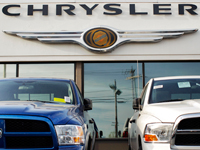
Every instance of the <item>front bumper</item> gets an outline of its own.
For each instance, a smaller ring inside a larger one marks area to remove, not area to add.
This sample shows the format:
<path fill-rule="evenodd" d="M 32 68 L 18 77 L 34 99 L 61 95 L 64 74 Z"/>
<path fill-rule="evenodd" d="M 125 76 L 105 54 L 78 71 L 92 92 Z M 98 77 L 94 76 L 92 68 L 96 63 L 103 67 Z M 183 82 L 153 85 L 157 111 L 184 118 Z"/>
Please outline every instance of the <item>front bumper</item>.
<path fill-rule="evenodd" d="M 168 143 L 164 144 L 166 143 L 143 143 L 142 147 L 143 149 L 141 150 L 200 150 L 200 146 L 176 146 L 170 147 L 170 144 Z"/>
<path fill-rule="evenodd" d="M 52 148 L 50 149 L 46 148 L 48 149 L 44 148 L 46 149 L 36 148 L 34 150 L 85 150 L 84 147 L 85 146 L 79 145 L 69 145 L 67 146 L 58 146 L 58 148 L 54 148 L 52 149 Z M 6 150 L 4 148 L 0 148 L 0 150 Z M 6 149 L 9 150 L 17 150 L 15 149 Z M 25 149 L 28 150 L 32 150 L 34 149 Z"/>
<path fill-rule="evenodd" d="M 143 149 L 144 150 L 171 150 L 170 145 L 169 143 L 143 143 L 142 147 Z"/>

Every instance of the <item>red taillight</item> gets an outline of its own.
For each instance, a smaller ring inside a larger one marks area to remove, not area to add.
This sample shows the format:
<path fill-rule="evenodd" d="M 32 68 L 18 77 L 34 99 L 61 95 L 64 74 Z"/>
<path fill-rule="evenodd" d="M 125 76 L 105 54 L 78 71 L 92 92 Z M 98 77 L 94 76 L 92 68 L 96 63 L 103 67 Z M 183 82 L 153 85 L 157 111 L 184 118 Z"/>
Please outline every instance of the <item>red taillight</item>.
<path fill-rule="evenodd" d="M 123 137 L 128 137 L 128 131 L 124 131 L 123 133 Z"/>

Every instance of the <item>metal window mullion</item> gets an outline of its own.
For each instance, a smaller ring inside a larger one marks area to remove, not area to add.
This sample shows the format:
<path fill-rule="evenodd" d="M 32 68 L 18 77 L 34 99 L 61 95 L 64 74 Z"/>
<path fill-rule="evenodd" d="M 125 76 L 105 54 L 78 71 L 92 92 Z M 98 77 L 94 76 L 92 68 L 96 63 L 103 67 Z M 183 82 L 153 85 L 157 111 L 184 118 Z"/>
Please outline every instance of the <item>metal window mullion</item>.
<path fill-rule="evenodd" d="M 16 67 L 16 77 L 19 77 L 19 64 L 17 62 Z"/>

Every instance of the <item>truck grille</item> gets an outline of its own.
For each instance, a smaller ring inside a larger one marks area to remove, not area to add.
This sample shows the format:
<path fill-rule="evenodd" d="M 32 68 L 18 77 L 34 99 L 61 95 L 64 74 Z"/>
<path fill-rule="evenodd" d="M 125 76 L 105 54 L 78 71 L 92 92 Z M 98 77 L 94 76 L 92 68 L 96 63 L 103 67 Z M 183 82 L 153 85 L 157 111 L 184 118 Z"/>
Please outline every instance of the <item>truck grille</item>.
<path fill-rule="evenodd" d="M 178 130 L 191 129 L 200 129 L 200 118 L 187 118 L 189 119 L 185 119 L 180 122 L 178 126 Z"/>
<path fill-rule="evenodd" d="M 8 119 L 6 120 L 5 121 L 6 128 L 6 132 L 50 132 L 50 130 L 49 126 L 46 122 L 35 120 L 31 120 L 15 119 Z"/>
<path fill-rule="evenodd" d="M 175 130 L 172 136 L 171 144 L 172 148 L 174 146 L 200 146 L 200 114 L 187 114 L 189 115 L 184 115 L 178 118 L 176 122 L 175 123 Z"/>
<path fill-rule="evenodd" d="M 186 134 L 182 134 L 180 135 L 176 135 L 175 145 L 191 146 L 200 146 L 200 135 L 198 134 L 191 134 L 193 135 L 189 134 L 191 135 Z"/>
<path fill-rule="evenodd" d="M 3 121 L 4 123 L 4 129 L 1 127 L 3 130 L 4 131 L 3 136 L 5 140 L 4 147 L 5 148 L 15 149 L 38 148 L 53 148 L 53 140 L 51 131 L 48 123 L 44 121 L 36 120 L 16 119 L 4 119 L 6 120 L 1 120 L 1 125 Z"/>
<path fill-rule="evenodd" d="M 27 136 L 23 137 L 6 137 L 6 148 L 49 148 L 53 147 L 53 142 L 51 137 L 41 136 L 36 136 L 32 137 Z"/>

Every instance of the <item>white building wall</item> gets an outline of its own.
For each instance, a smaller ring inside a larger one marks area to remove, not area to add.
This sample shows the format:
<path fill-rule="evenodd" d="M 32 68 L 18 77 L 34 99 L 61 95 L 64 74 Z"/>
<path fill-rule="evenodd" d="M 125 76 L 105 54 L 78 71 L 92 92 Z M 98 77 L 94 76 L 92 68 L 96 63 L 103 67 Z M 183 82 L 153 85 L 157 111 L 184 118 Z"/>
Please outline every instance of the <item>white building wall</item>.
<path fill-rule="evenodd" d="M 91 27 L 101 25 L 107 26 L 121 30 L 174 30 L 191 29 L 195 28 L 200 29 L 200 1 L 194 0 L 187 2 L 178 0 L 174 1 L 160 0 L 150 1 L 146 0 L 140 1 L 132 1 L 128 0 L 121 2 L 119 0 L 111 1 L 112 3 L 116 3 L 122 5 L 119 7 L 115 7 L 122 9 L 122 14 L 116 15 L 105 15 L 104 12 L 110 12 L 102 7 L 110 2 L 105 3 L 94 0 L 83 1 L 75 0 L 70 0 L 66 2 L 63 0 L 58 1 L 54 0 L 38 0 L 35 2 L 32 0 L 17 0 L 2 0 L 0 4 L 1 11 L 4 6 L 12 4 L 17 4 L 21 6 L 20 8 L 10 8 L 8 12 L 15 13 L 20 13 L 20 16 L 9 16 L 0 11 L 0 30 L 25 31 L 59 31 L 63 30 L 76 31 L 84 30 Z M 0 62 L 33 61 L 115 61 L 117 60 L 122 61 L 145 60 L 200 60 L 200 31 L 196 32 L 196 33 L 184 35 L 176 39 L 165 39 L 158 43 L 130 43 L 122 45 L 118 47 L 110 53 L 99 54 L 91 52 L 76 44 L 45 44 L 35 40 L 26 40 L 19 37 L 6 34 L 4 32 L 0 32 Z M 56 4 L 70 4 L 75 6 L 75 10 L 73 12 L 77 15 L 70 16 L 63 11 L 61 16 L 56 16 Z M 182 4 L 194 4 L 198 7 L 195 11 L 199 15 L 192 15 L 185 11 L 185 15 L 178 15 L 178 4 Z M 171 4 L 170 7 L 165 6 L 165 8 L 170 8 L 171 15 L 157 15 L 153 14 L 153 4 L 159 4 L 157 3 L 166 4 Z M 34 12 L 33 16 L 27 16 L 27 5 L 34 5 L 34 9 L 41 9 L 43 5 L 49 5 L 49 12 L 47 16 L 43 16 L 41 12 Z M 85 4 L 91 7 L 95 4 L 99 4 L 93 11 L 93 15 L 86 15 L 86 11 L 78 4 Z M 148 12 L 148 15 L 130 15 L 129 10 L 129 4 L 136 4 L 136 12 Z"/>

